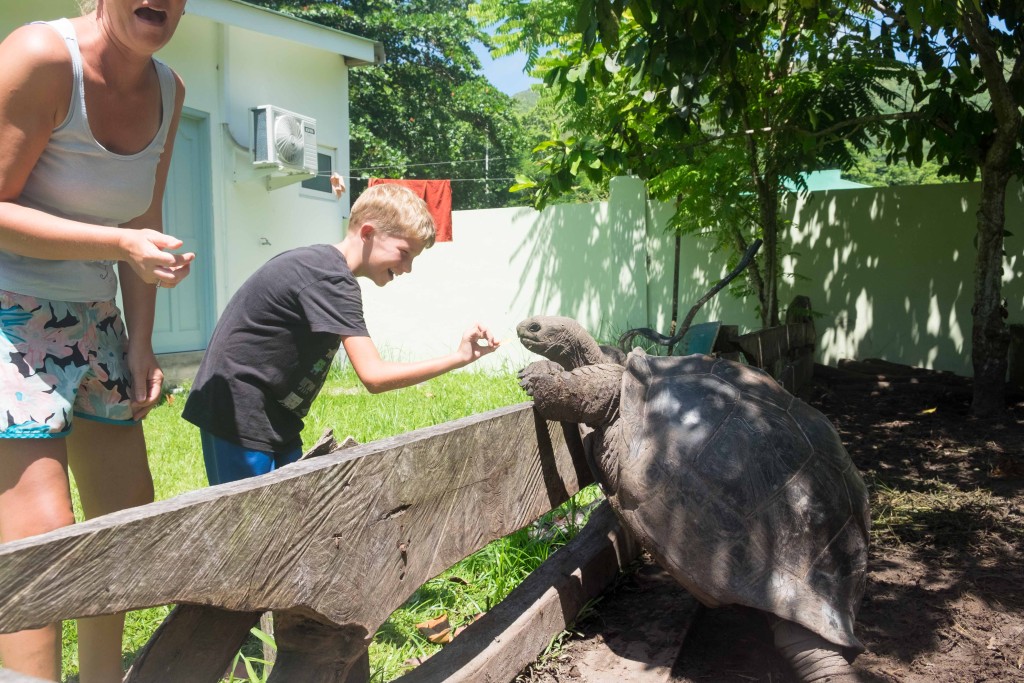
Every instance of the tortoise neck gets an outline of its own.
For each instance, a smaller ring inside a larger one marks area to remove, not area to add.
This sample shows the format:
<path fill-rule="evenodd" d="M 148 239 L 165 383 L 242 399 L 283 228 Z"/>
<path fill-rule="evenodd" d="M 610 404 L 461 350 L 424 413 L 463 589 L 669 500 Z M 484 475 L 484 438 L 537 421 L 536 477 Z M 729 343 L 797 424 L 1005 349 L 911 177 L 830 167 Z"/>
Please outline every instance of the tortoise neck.
<path fill-rule="evenodd" d="M 566 349 L 566 354 L 565 361 L 569 364 L 565 367 L 572 369 L 604 362 L 604 357 L 597 342 L 588 336 L 577 343 L 569 345 Z"/>

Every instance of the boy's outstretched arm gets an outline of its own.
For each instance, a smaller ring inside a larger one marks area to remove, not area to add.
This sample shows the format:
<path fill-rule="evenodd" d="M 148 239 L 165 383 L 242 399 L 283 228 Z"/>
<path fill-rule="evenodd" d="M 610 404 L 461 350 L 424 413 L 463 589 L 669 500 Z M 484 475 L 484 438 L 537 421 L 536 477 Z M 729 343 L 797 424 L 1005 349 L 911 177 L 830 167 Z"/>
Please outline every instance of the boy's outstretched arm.
<path fill-rule="evenodd" d="M 355 336 L 343 337 L 343 344 L 347 355 L 358 377 L 370 393 L 379 393 L 420 383 L 454 369 L 463 367 L 498 349 L 499 343 L 486 327 L 476 323 L 464 333 L 457 349 L 453 353 L 428 360 L 411 362 L 392 362 L 383 360 L 371 338 L 366 336 Z"/>

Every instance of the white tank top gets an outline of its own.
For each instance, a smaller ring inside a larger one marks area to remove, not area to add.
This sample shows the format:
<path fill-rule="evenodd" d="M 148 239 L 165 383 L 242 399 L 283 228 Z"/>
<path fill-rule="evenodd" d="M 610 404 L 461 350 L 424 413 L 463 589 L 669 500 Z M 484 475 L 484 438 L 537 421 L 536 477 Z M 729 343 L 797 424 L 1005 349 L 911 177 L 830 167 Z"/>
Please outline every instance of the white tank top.
<path fill-rule="evenodd" d="M 89 125 L 84 94 L 82 59 L 73 25 L 66 18 L 47 23 L 63 36 L 71 56 L 74 76 L 69 111 L 64 121 L 55 129 L 27 181 L 17 203 L 68 219 L 107 226 L 120 225 L 144 213 L 150 206 L 154 191 L 156 168 L 164 148 L 175 104 L 176 83 L 172 70 L 157 59 L 153 60 L 158 75 L 162 99 L 162 121 L 156 136 L 141 152 L 128 155 L 116 154 L 106 149 L 94 138 Z M 117 280 L 111 261 L 49 260 L 21 256 L 0 250 L 0 289 L 42 298 L 76 302 L 110 300 L 116 296 Z"/>

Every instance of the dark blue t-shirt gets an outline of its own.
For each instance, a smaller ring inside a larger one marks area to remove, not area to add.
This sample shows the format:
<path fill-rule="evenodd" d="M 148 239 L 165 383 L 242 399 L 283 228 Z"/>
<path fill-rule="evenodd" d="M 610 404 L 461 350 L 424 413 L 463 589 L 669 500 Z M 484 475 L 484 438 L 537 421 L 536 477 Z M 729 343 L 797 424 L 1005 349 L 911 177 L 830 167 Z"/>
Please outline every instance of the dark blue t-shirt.
<path fill-rule="evenodd" d="M 183 418 L 220 438 L 250 449 L 279 453 L 301 447 L 302 420 L 321 388 L 343 336 L 368 336 L 362 310 L 361 291 L 343 255 L 332 245 L 318 245 L 291 250 L 273 258 L 253 274 L 232 297 L 219 320 L 183 411 Z"/>

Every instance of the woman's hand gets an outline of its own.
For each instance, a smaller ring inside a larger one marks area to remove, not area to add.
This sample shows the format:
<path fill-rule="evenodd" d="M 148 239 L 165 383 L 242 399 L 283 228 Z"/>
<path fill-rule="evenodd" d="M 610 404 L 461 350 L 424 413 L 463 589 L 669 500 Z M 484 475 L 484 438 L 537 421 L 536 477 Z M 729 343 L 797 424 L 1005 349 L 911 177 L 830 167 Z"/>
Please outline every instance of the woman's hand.
<path fill-rule="evenodd" d="M 142 420 L 152 409 L 160 398 L 164 375 L 151 348 L 139 348 L 143 345 L 133 346 L 129 339 L 128 358 L 128 363 L 132 378 L 132 396 L 131 403 L 133 419 L 137 421 Z"/>
<path fill-rule="evenodd" d="M 183 243 L 180 239 L 152 229 L 141 229 L 125 228 L 121 241 L 121 247 L 125 254 L 124 260 L 138 275 L 144 282 L 168 288 L 174 287 L 189 274 L 191 262 L 195 259 L 195 253 L 176 254 L 166 250 L 181 248 Z"/>

